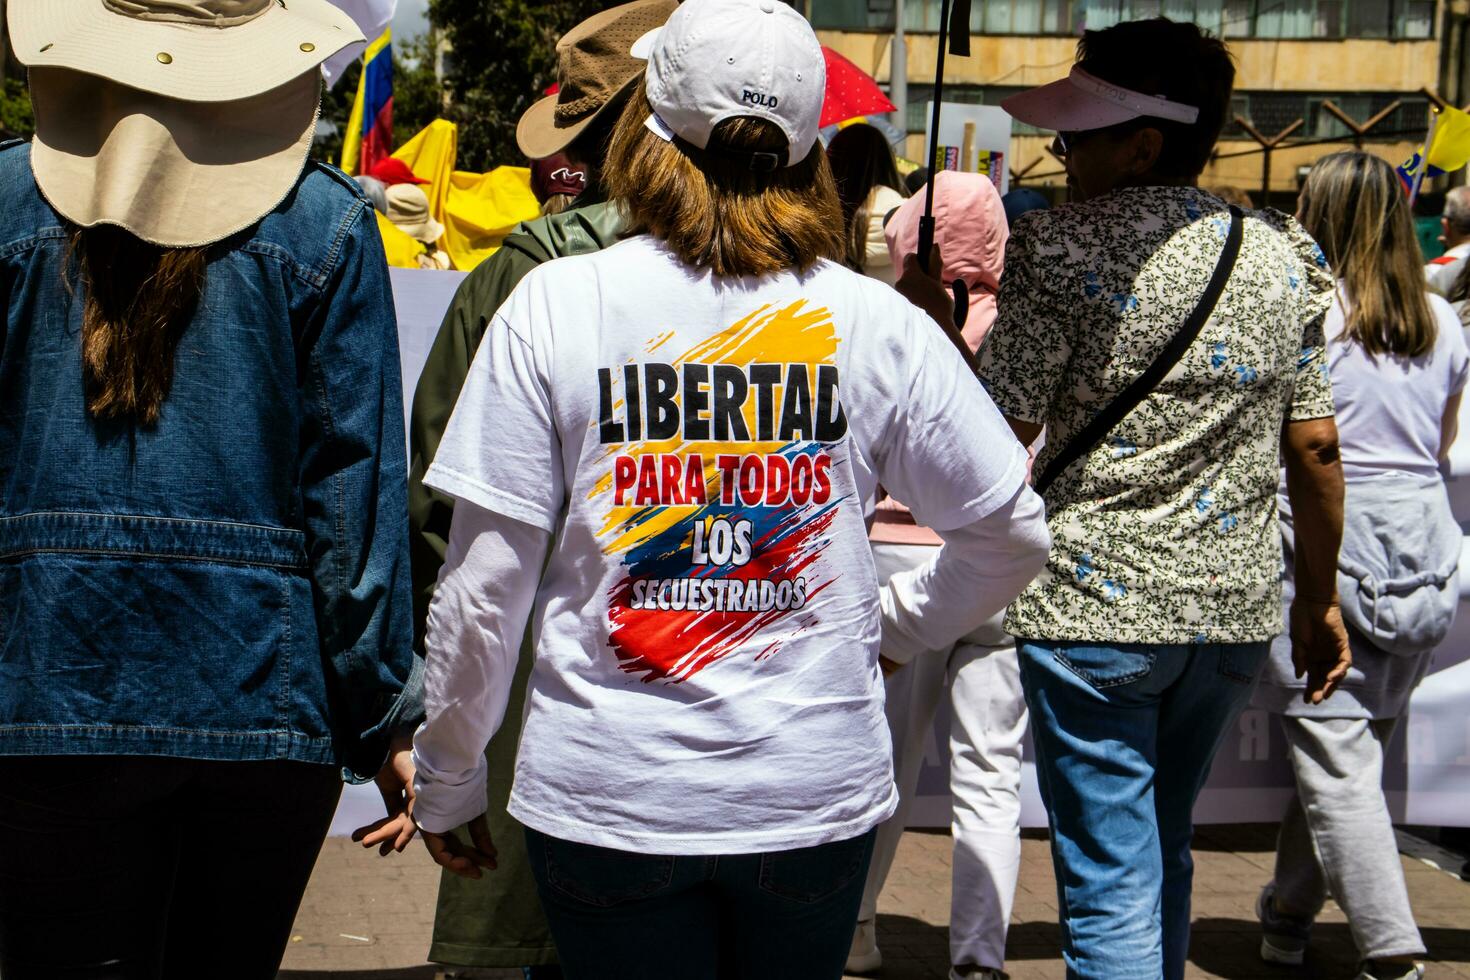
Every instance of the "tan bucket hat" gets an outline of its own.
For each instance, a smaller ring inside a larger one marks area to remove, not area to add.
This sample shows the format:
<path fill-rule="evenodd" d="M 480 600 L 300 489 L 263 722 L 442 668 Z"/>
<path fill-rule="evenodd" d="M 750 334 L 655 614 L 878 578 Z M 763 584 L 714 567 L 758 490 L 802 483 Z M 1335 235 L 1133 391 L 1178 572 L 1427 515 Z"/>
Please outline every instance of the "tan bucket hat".
<path fill-rule="evenodd" d="M 518 146 L 529 159 L 539 160 L 563 151 L 616 97 L 644 75 L 648 63 L 631 55 L 633 44 L 646 33 L 663 26 L 678 5 L 677 0 L 635 0 L 598 13 L 570 29 L 557 44 L 558 93 L 535 102 L 519 119 L 516 134 Z"/>
<path fill-rule="evenodd" d="M 209 245 L 253 225 L 284 201 L 300 177 L 310 149 L 320 105 L 322 60 L 363 37 L 353 22 L 321 0 L 193 0 L 9 0 L 9 22 L 15 53 L 28 65 L 36 122 L 30 162 L 40 191 L 55 210 L 77 226 L 118 225 L 144 240 L 170 248 Z"/>
<path fill-rule="evenodd" d="M 275 90 L 319 65 L 333 54 L 365 39 L 349 15 L 325 0 L 148 0 L 8 0 L 10 42 L 18 60 L 29 67 L 52 66 L 88 73 L 140 90 L 181 100 L 202 102 L 233 101 Z"/>
<path fill-rule="evenodd" d="M 405 183 L 388 187 L 386 191 L 386 219 L 402 231 L 421 242 L 434 243 L 444 235 L 445 226 L 432 217 L 429 200 L 422 188 L 414 184 Z"/>

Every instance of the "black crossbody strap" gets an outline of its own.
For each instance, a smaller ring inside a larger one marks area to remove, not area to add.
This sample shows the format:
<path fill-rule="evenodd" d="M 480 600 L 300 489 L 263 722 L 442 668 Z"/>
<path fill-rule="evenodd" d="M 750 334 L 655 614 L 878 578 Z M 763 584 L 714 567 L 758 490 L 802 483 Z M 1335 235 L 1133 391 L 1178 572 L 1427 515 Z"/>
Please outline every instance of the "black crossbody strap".
<path fill-rule="evenodd" d="M 1206 288 L 1195 308 L 1163 350 L 1158 354 L 1145 371 L 1108 404 L 1073 437 L 1049 463 L 1035 483 L 1036 492 L 1043 494 L 1057 477 L 1079 459 L 1091 452 L 1121 420 L 1148 396 L 1181 359 L 1213 312 L 1236 263 L 1243 236 L 1244 215 L 1239 208 L 1231 205 L 1231 224 L 1223 251 Z"/>

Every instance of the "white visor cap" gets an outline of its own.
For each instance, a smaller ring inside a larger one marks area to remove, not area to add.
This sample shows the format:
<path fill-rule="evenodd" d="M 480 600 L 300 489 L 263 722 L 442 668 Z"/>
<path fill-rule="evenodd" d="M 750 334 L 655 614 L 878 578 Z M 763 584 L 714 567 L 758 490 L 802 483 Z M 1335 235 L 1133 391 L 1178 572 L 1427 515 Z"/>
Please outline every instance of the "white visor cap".
<path fill-rule="evenodd" d="M 647 33 L 634 44 L 631 55 L 647 59 L 646 92 L 655 116 L 648 121 L 649 128 L 665 139 L 680 138 L 701 149 L 707 148 L 714 128 L 727 119 L 746 116 L 766 119 L 778 126 L 787 137 L 786 167 L 804 161 L 817 140 L 826 82 L 825 62 L 820 44 L 808 22 L 783 0 L 685 0 L 662 28 Z"/>
<path fill-rule="evenodd" d="M 1127 89 L 1099 78 L 1074 65 L 1067 77 L 1002 100 L 1001 107 L 1015 119 L 1040 128 L 1061 131 L 1083 131 L 1107 127 L 1141 117 L 1153 117 L 1193 125 L 1199 117 L 1199 108 Z"/>

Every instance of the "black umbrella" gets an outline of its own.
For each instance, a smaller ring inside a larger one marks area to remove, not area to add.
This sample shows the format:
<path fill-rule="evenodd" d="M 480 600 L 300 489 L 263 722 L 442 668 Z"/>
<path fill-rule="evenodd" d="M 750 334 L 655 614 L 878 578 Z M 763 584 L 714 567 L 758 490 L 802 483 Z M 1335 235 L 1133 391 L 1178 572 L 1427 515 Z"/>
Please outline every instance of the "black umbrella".
<path fill-rule="evenodd" d="M 936 157 L 942 101 L 944 69 L 946 51 L 958 57 L 968 57 L 970 53 L 970 26 L 971 0 L 942 0 L 936 71 L 934 86 L 931 123 L 927 151 L 927 161 L 931 174 L 926 186 L 924 212 L 920 220 L 918 236 L 918 257 L 922 270 L 929 272 L 929 259 L 935 236 L 935 221 L 933 215 L 934 176 L 937 171 Z"/>

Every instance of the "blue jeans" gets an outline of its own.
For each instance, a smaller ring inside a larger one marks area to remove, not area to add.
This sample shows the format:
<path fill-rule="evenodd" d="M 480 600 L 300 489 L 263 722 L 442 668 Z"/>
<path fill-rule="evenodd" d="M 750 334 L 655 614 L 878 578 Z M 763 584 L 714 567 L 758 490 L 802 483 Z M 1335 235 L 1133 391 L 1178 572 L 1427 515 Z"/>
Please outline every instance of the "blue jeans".
<path fill-rule="evenodd" d="M 1023 686 L 1030 712 L 1041 793 L 1049 816 L 1068 980 L 1180 980 L 1189 949 L 1192 811 L 1224 733 L 1246 704 L 1254 678 L 1267 656 L 1268 644 L 1116 645 L 1024 639 L 1018 641 Z"/>
<path fill-rule="evenodd" d="M 852 938 L 876 831 L 851 839 L 796 850 L 720 856 L 670 856 L 625 852 L 566 841 L 526 828 L 529 859 L 566 978 L 576 980 L 840 980 Z"/>

